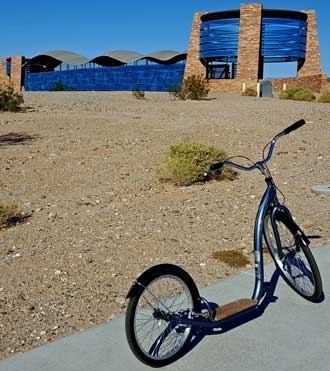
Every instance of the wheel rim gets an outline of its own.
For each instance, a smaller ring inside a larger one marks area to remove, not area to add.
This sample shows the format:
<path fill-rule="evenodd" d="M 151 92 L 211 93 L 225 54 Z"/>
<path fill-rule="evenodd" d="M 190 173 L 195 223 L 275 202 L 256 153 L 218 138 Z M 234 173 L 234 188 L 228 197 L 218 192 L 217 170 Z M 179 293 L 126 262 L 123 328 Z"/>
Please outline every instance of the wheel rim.
<path fill-rule="evenodd" d="M 166 275 L 157 278 L 149 283 L 145 288 L 138 301 L 134 317 L 134 331 L 136 340 L 139 347 L 144 354 L 153 359 L 162 360 L 167 359 L 177 353 L 184 345 L 191 331 L 191 326 L 180 325 L 161 319 L 155 315 L 156 310 L 166 313 L 179 313 L 188 310 L 190 314 L 193 309 L 193 300 L 189 289 L 185 282 L 176 276 Z"/>
<path fill-rule="evenodd" d="M 306 297 L 312 297 L 315 293 L 315 285 L 314 276 L 311 267 L 302 247 L 297 246 L 297 243 L 293 234 L 283 222 L 276 220 L 276 223 L 279 234 L 282 247 L 283 256 L 280 258 L 275 237 L 270 218 L 270 216 L 266 216 L 265 221 L 265 233 L 270 251 L 279 268 L 294 288 Z"/>

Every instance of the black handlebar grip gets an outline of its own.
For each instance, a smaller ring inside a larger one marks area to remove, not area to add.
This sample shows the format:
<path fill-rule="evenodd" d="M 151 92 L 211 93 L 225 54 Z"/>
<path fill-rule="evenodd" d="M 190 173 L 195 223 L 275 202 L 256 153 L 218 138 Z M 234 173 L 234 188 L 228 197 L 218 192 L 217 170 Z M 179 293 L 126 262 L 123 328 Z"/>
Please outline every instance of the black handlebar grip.
<path fill-rule="evenodd" d="M 288 134 L 293 131 L 299 128 L 305 124 L 306 123 L 304 119 L 302 119 L 298 121 L 293 124 L 284 130 L 283 129 L 283 133 L 284 135 Z"/>
<path fill-rule="evenodd" d="M 210 171 L 213 172 L 220 170 L 224 165 L 223 166 L 223 162 L 219 162 L 219 163 L 212 164 L 210 167 Z"/>

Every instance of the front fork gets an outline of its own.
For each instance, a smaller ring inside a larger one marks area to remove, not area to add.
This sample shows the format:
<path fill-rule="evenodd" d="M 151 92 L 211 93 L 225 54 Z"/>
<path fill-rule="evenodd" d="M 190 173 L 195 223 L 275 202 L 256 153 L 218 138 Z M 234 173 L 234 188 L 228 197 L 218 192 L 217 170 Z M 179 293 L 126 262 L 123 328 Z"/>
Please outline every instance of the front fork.
<path fill-rule="evenodd" d="M 307 247 L 310 243 L 310 241 L 301 229 L 295 222 L 290 211 L 286 206 L 279 204 L 272 181 L 270 180 L 267 184 L 267 188 L 260 204 L 256 218 L 254 234 L 254 244 L 255 266 L 255 286 L 252 299 L 260 300 L 267 290 L 268 286 L 264 279 L 263 250 L 263 235 L 264 221 L 267 214 L 270 215 L 272 227 L 279 252 L 280 258 L 283 254 L 281 248 L 281 242 L 279 232 L 277 227 L 276 220 L 283 221 L 287 226 L 294 237 L 298 248 L 303 244 Z"/>

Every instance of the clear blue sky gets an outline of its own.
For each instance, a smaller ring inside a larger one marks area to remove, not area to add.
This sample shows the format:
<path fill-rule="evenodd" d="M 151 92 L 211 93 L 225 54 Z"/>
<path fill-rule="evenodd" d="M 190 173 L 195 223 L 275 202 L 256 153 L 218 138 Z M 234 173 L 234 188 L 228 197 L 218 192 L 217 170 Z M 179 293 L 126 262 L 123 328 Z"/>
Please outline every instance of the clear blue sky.
<path fill-rule="evenodd" d="M 27 57 L 31 57 L 44 51 L 62 49 L 76 52 L 88 57 L 94 57 L 105 52 L 113 50 L 134 50 L 144 54 L 163 49 L 169 49 L 182 51 L 187 49 L 193 14 L 197 11 L 219 11 L 227 9 L 238 9 L 241 2 L 257 2 L 259 1 L 181 0 L 78 0 L 29 0 L 1 0 L 0 16 L 1 33 L 0 42 L 0 56 L 13 55 L 23 55 Z M 330 74 L 330 2 L 326 0 L 297 0 L 283 1 L 264 0 L 263 4 L 264 8 L 300 10 L 305 9 L 317 9 L 322 67 L 324 72 Z"/>

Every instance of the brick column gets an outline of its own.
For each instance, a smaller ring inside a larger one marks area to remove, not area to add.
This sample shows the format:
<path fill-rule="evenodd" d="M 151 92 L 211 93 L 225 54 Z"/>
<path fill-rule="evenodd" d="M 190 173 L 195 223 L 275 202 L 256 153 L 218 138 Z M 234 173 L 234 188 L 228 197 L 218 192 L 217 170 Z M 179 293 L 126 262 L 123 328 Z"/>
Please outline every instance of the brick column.
<path fill-rule="evenodd" d="M 9 76 L 7 75 L 6 68 L 7 57 L 3 57 L 1 61 L 0 68 L 0 88 L 4 88 L 9 86 Z"/>
<path fill-rule="evenodd" d="M 307 11 L 301 11 L 306 13 L 308 17 L 307 21 L 308 23 L 307 34 L 306 57 L 305 62 L 298 72 L 298 77 L 309 75 L 322 74 L 320 59 L 320 55 L 318 35 L 316 14 L 315 10 L 311 10 Z"/>
<path fill-rule="evenodd" d="M 259 76 L 260 52 L 262 17 L 262 5 L 254 3 L 255 4 L 241 4 L 240 11 L 240 24 L 239 43 L 238 66 L 238 80 L 247 81 L 257 81 Z"/>
<path fill-rule="evenodd" d="M 190 35 L 189 48 L 188 48 L 186 64 L 185 70 L 184 77 L 185 78 L 192 75 L 201 75 L 206 78 L 206 70 L 205 66 L 201 63 L 199 58 L 200 46 L 200 30 L 201 16 L 206 12 L 196 12 L 194 15 L 191 34 Z"/>
<path fill-rule="evenodd" d="M 0 87 L 5 88 L 11 86 L 14 90 L 18 91 L 22 90 L 22 67 L 23 57 L 19 56 L 14 56 L 12 57 L 11 58 L 11 72 L 9 77 L 7 74 L 6 66 L 8 57 L 6 57 L 2 58 L 0 69 Z"/>
<path fill-rule="evenodd" d="M 22 90 L 22 67 L 23 57 L 19 56 L 15 56 L 11 57 L 11 70 L 10 83 L 14 90 L 18 91 Z"/>

